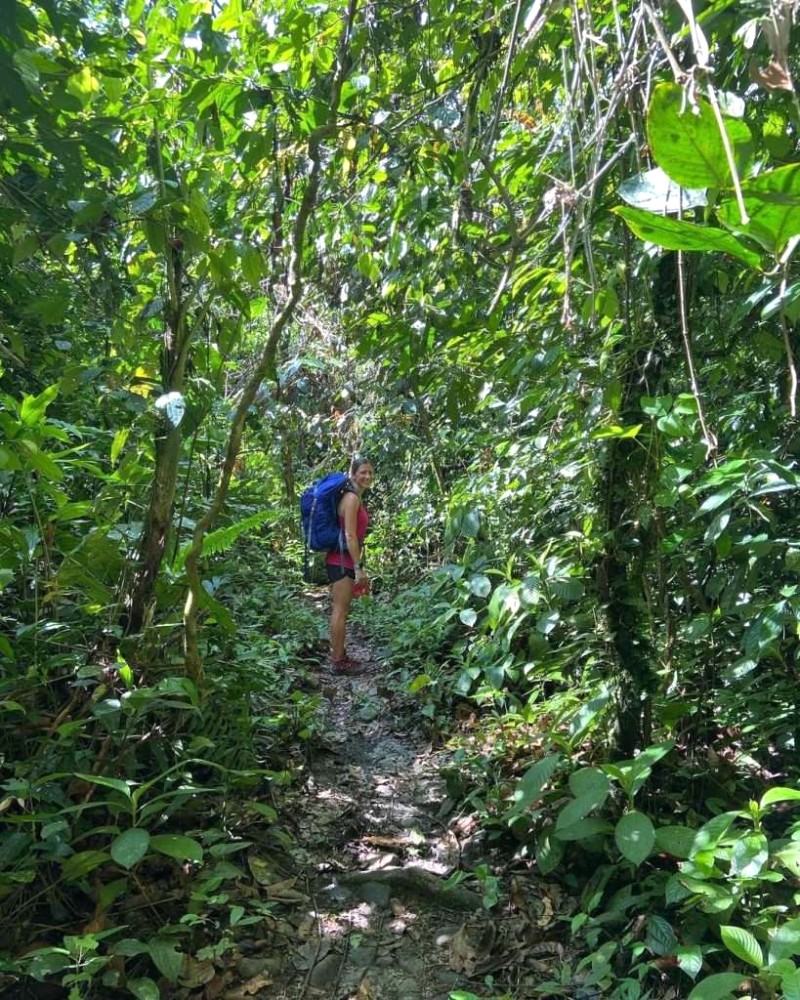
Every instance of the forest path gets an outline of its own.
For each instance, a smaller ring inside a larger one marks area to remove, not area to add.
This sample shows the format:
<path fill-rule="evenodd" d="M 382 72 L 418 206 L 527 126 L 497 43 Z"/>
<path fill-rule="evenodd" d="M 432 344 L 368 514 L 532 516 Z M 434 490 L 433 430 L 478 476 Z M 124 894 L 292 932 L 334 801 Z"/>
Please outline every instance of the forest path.
<path fill-rule="evenodd" d="M 481 850 L 475 820 L 454 816 L 441 775 L 449 754 L 432 749 L 417 708 L 391 691 L 382 665 L 355 626 L 348 626 L 348 652 L 366 663 L 365 673 L 351 677 L 334 676 L 325 662 L 320 665 L 318 679 L 325 702 L 326 747 L 315 750 L 308 760 L 306 781 L 281 798 L 280 817 L 295 841 L 289 852 L 295 875 L 267 891 L 278 902 L 274 932 L 267 941 L 239 941 L 242 957 L 236 971 L 249 980 L 226 996 L 278 1000 L 440 1000 L 494 997 L 500 992 L 485 986 L 492 969 L 507 968 L 520 946 L 507 947 L 521 918 L 517 912 L 504 921 L 483 906 L 483 895 L 461 885 L 447 888 L 445 879 Z"/>

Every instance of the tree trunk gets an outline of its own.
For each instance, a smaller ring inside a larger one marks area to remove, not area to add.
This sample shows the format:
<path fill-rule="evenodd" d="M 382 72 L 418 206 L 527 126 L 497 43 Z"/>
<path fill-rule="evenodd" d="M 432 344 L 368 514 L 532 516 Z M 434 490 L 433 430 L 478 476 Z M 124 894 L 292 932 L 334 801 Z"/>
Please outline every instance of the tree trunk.
<path fill-rule="evenodd" d="M 233 419 L 224 461 L 218 484 L 209 509 L 197 522 L 185 564 L 189 586 L 184 609 L 184 633 L 186 674 L 198 685 L 203 679 L 203 665 L 199 642 L 198 615 L 204 593 L 198 567 L 204 539 L 223 507 L 240 447 L 248 411 L 264 378 L 274 370 L 278 347 L 283 334 L 294 313 L 302 292 L 302 260 L 307 224 L 317 200 L 322 166 L 322 143 L 325 138 L 336 135 L 338 114 L 342 88 L 351 66 L 350 39 L 357 7 L 357 0 L 349 0 L 331 84 L 326 124 L 314 130 L 308 139 L 308 156 L 311 166 L 293 228 L 287 279 L 288 294 L 285 303 L 274 320 L 259 362 L 241 394 Z"/>
<path fill-rule="evenodd" d="M 151 495 L 140 543 L 137 565 L 132 586 L 125 600 L 125 612 L 124 621 L 126 632 L 132 633 L 140 632 L 147 621 L 159 571 L 165 553 L 172 521 L 182 441 L 182 435 L 179 427 L 174 427 L 163 416 L 161 432 L 156 439 L 155 469 Z"/>

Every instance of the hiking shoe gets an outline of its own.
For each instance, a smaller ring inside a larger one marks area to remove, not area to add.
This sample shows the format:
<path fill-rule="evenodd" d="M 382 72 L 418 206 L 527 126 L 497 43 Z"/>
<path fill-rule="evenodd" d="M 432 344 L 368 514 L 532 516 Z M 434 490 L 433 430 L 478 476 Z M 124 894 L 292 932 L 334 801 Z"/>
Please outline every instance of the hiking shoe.
<path fill-rule="evenodd" d="M 334 674 L 349 675 L 357 675 L 363 673 L 365 668 L 361 662 L 348 656 L 346 656 L 336 659 L 331 659 L 331 666 Z"/>

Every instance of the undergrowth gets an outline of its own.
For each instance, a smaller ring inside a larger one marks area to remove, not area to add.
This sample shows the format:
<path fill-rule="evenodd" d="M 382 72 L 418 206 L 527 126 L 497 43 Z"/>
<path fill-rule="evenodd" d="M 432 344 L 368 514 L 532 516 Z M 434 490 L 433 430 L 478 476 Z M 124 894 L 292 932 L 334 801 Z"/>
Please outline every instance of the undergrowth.
<path fill-rule="evenodd" d="M 514 648 L 501 617 L 483 634 L 484 667 L 472 675 L 472 685 L 458 694 L 458 679 L 473 660 L 474 639 L 464 627 L 473 617 L 458 613 L 460 577 L 447 568 L 359 612 L 399 679 L 451 753 L 445 776 L 448 793 L 459 811 L 476 816 L 487 835 L 487 851 L 500 873 L 520 865 L 575 896 L 579 903 L 562 928 L 563 942 L 582 956 L 567 975 L 541 984 L 542 996 L 572 996 L 577 974 L 583 990 L 622 1000 L 670 995 L 709 1000 L 745 995 L 756 997 L 800 997 L 800 821 L 793 808 L 800 800 L 795 774 L 784 774 L 780 783 L 727 732 L 706 728 L 707 743 L 678 723 L 668 710 L 655 722 L 653 743 L 632 759 L 619 759 L 605 748 L 613 745 L 613 701 L 606 683 L 591 670 L 576 672 L 545 671 L 545 680 L 505 664 L 503 685 L 495 684 L 486 663 L 504 663 Z M 554 645 L 553 660 L 563 662 L 564 650 Z"/>

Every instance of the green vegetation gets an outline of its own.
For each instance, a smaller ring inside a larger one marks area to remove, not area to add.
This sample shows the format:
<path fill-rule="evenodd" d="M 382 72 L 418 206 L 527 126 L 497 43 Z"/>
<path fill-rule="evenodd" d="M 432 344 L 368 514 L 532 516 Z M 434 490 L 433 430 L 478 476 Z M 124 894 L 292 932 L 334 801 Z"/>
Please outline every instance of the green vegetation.
<path fill-rule="evenodd" d="M 452 801 L 480 818 L 491 848 L 570 888 L 582 905 L 567 927 L 579 964 L 554 964 L 541 996 L 568 996 L 577 977 L 590 997 L 800 997 L 800 424 L 797 417 L 800 206 L 794 7 L 787 3 L 628 4 L 462 3 L 321 4 L 190 0 L 4 0 L 0 25 L 0 912 L 5 928 L 0 974 L 62 984 L 68 997 L 159 997 L 187 982 L 187 961 L 216 960 L 270 905 L 236 889 L 250 839 L 286 849 L 279 802 L 306 749 L 326 736 L 311 673 L 325 655 L 324 623 L 302 596 L 296 500 L 304 484 L 363 450 L 377 466 L 368 552 L 376 595 L 355 614 L 386 658 L 387 685 L 414 704 L 453 757 L 446 777 Z M 491 908 L 505 892 L 487 857 L 471 871 Z M 141 886 L 161 880 L 169 887 L 155 918 Z"/>

